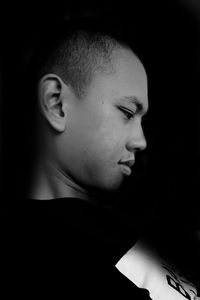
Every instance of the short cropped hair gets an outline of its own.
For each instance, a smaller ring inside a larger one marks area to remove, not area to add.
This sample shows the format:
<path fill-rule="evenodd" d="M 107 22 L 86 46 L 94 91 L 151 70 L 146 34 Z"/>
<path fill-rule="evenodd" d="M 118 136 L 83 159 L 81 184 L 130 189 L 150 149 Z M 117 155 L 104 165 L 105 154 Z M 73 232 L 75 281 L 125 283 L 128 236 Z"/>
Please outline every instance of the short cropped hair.
<path fill-rule="evenodd" d="M 114 65 L 114 51 L 121 48 L 131 49 L 128 44 L 109 32 L 109 30 L 93 21 L 89 22 L 85 20 L 80 22 L 66 22 L 63 26 L 56 30 L 50 31 L 50 36 L 45 36 L 43 41 L 38 43 L 34 63 L 34 67 L 37 79 L 37 80 L 48 73 L 53 73 L 61 77 L 62 80 L 72 88 L 75 93 L 79 98 L 83 97 L 95 74 L 103 73 L 104 74 L 111 74 L 115 72 Z"/>

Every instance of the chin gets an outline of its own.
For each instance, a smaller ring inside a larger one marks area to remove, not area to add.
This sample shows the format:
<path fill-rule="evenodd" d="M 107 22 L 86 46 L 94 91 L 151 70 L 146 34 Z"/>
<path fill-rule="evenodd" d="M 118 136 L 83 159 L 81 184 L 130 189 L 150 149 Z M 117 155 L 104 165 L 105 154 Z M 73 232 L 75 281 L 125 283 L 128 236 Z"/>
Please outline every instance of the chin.
<path fill-rule="evenodd" d="M 121 187 L 122 187 L 122 182 L 116 181 L 111 182 L 107 181 L 108 182 L 104 182 L 100 184 L 95 187 L 94 186 L 94 190 L 95 190 L 100 193 L 103 194 L 115 194 L 119 192 Z"/>
<path fill-rule="evenodd" d="M 92 182 L 92 180 L 84 184 L 84 182 L 82 185 L 89 193 L 97 195 L 114 194 L 118 193 L 122 187 L 123 179 L 121 176 L 116 176 L 116 173 L 115 176 L 102 176 L 94 179 L 96 179 L 96 180 Z"/>

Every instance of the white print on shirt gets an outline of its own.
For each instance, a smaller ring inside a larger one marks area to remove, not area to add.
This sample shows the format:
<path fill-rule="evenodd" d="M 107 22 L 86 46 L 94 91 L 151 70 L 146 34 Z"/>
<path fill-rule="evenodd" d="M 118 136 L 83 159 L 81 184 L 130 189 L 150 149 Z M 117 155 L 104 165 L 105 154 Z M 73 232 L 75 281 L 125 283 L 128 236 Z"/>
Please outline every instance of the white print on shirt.
<path fill-rule="evenodd" d="M 154 300 L 193 300 L 197 294 L 195 286 L 189 282 L 173 268 L 167 263 L 158 256 L 156 252 L 149 247 L 146 243 L 139 241 L 120 259 L 116 265 L 116 267 L 119 271 L 136 285 L 140 288 L 147 289 L 149 292 L 150 298 Z"/>

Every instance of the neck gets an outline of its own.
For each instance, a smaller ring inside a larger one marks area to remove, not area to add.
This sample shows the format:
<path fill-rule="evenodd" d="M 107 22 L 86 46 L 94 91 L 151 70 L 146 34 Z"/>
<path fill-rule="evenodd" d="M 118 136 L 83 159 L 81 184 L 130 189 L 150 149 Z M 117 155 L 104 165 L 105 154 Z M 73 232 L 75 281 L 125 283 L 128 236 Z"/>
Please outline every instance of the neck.
<path fill-rule="evenodd" d="M 89 199 L 88 193 L 81 187 L 76 183 L 75 183 L 73 179 L 62 170 L 53 162 L 51 160 L 43 159 L 39 159 L 36 164 L 36 167 L 33 173 L 31 185 L 28 197 L 33 199 L 44 200 L 69 197 L 78 198 L 88 201 Z"/>

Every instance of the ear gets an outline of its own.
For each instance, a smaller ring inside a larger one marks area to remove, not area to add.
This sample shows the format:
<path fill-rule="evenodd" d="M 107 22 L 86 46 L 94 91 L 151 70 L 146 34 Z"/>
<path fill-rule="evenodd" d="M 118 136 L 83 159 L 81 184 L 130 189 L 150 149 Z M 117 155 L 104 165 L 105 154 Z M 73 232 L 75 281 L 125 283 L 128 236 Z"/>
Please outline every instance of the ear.
<path fill-rule="evenodd" d="M 51 126 L 57 131 L 62 133 L 65 129 L 66 125 L 66 103 L 63 96 L 64 84 L 60 77 L 54 74 L 48 74 L 43 77 L 42 78 L 39 83 L 38 95 L 39 101 L 39 105 L 42 113 L 48 121 Z"/>

